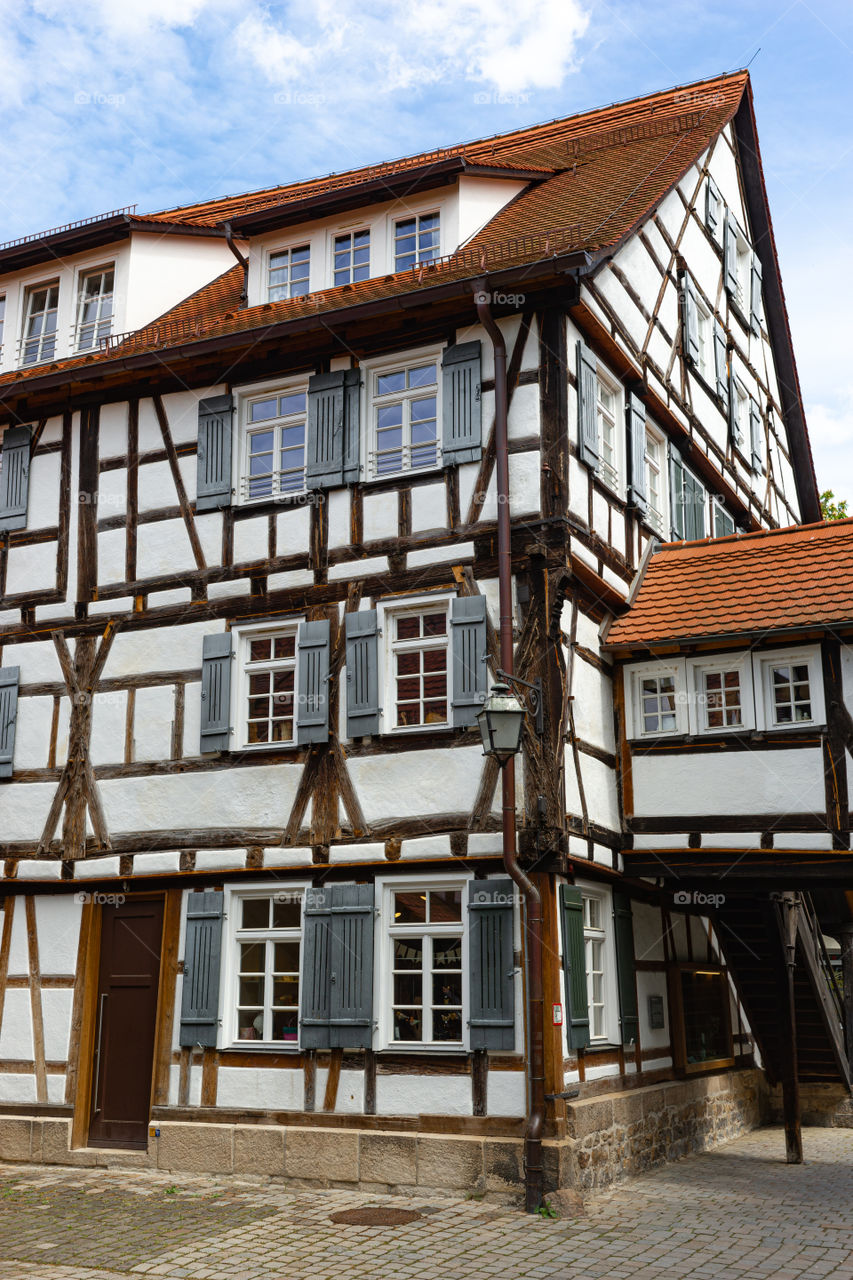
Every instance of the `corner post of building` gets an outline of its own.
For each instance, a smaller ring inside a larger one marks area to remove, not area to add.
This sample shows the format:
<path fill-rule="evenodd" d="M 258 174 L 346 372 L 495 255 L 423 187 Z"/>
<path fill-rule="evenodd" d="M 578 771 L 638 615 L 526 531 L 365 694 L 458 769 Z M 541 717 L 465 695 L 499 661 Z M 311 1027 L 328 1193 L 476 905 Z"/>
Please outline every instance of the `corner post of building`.
<path fill-rule="evenodd" d="M 785 1036 L 783 1040 L 784 1063 L 782 1084 L 783 1094 L 783 1106 L 787 1164 L 798 1164 L 803 1162 L 800 1094 L 798 1072 L 796 1012 L 795 1005 L 795 971 L 800 902 L 799 894 L 786 892 L 776 896 L 776 901 L 783 953 L 785 980 Z"/>

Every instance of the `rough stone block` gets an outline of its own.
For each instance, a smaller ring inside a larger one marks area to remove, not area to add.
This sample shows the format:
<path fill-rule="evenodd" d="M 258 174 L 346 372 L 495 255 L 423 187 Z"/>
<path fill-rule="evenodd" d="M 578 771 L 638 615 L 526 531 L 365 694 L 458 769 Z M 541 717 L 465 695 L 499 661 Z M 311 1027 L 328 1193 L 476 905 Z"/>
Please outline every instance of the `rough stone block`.
<path fill-rule="evenodd" d="M 484 1164 L 485 1188 L 487 1192 L 517 1192 L 524 1182 L 523 1145 L 521 1141 L 486 1139 L 484 1143 Z"/>
<path fill-rule="evenodd" d="M 344 1183 L 350 1183 L 359 1181 L 359 1133 L 347 1130 L 294 1128 L 288 1131 L 285 1148 L 285 1171 L 288 1177 Z"/>
<path fill-rule="evenodd" d="M 613 1097 L 601 1097 L 574 1103 L 567 1106 L 568 1133 L 576 1140 L 608 1130 L 613 1126 Z"/>
<path fill-rule="evenodd" d="M 483 1140 L 478 1138 L 448 1138 L 436 1136 L 418 1137 L 418 1157 L 417 1184 L 446 1190 L 454 1189 L 475 1190 L 482 1189 L 484 1174 Z"/>
<path fill-rule="evenodd" d="M 360 1175 L 362 1183 L 382 1183 L 388 1185 L 414 1185 L 417 1180 L 417 1142 L 413 1136 L 391 1134 L 363 1133 L 360 1140 Z"/>
<path fill-rule="evenodd" d="M 98 1154 L 94 1149 L 86 1148 L 70 1150 L 71 1132 L 71 1119 L 45 1119 L 40 1122 L 40 1136 L 36 1133 L 34 1125 L 33 1142 L 34 1157 L 46 1163 L 93 1167 L 96 1163 Z"/>
<path fill-rule="evenodd" d="M 233 1172 L 275 1176 L 284 1174 L 285 1131 L 282 1126 L 253 1126 L 235 1127 L 234 1132 L 233 1159 Z"/>
<path fill-rule="evenodd" d="M 200 1173 L 228 1173 L 232 1171 L 233 1126 L 229 1125 L 176 1122 L 161 1122 L 161 1136 L 157 1141 L 157 1165 L 158 1169 Z"/>
<path fill-rule="evenodd" d="M 32 1119 L 24 1117 L 1 1117 L 0 1122 L 0 1160 L 15 1161 L 30 1161 L 32 1152 Z"/>

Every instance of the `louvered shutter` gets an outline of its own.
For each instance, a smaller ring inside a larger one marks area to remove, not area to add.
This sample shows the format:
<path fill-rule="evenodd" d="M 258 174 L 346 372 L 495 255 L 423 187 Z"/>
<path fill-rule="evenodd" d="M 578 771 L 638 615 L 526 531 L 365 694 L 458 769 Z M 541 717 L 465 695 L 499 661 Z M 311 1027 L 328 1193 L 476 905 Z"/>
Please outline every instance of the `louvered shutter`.
<path fill-rule="evenodd" d="M 453 598 L 451 610 L 452 689 L 452 724 L 457 728 L 475 724 L 477 714 L 482 710 L 487 684 L 486 601 L 483 595 Z"/>
<path fill-rule="evenodd" d="M 196 510 L 201 511 L 230 507 L 232 500 L 233 399 L 230 393 L 200 401 L 198 409 L 197 462 L 197 483 Z"/>
<path fill-rule="evenodd" d="M 713 179 L 709 177 L 707 181 L 706 192 L 706 226 L 715 240 L 719 238 L 723 211 L 722 206 L 722 199 L 718 188 Z"/>
<path fill-rule="evenodd" d="M 569 1047 L 573 1049 L 585 1048 L 590 1042 L 590 1030 L 583 925 L 583 907 L 581 891 L 573 886 L 562 884 L 561 889 L 561 906 L 563 945 L 563 963 L 567 1011 L 566 1022 Z"/>
<path fill-rule="evenodd" d="M 469 886 L 469 1007 L 470 1049 L 514 1049 L 515 1039 L 513 925 L 513 906 L 516 896 L 515 884 L 508 878 L 472 881 Z"/>
<path fill-rule="evenodd" d="M 19 675 L 21 669 L 17 666 L 0 668 L 0 778 L 12 777 L 18 701 Z"/>
<path fill-rule="evenodd" d="M 30 426 L 19 426 L 6 429 L 2 439 L 2 460 L 0 464 L 0 532 L 18 530 L 26 527 L 29 483 L 32 430 Z"/>
<path fill-rule="evenodd" d="M 480 460 L 482 451 L 481 398 L 481 342 L 476 341 L 454 345 L 446 349 L 442 359 L 442 461 L 448 465 Z"/>
<path fill-rule="evenodd" d="M 753 253 L 751 260 L 750 285 L 750 328 L 754 334 L 759 335 L 761 331 L 762 293 L 762 266 L 757 254 Z"/>
<path fill-rule="evenodd" d="M 298 744 L 326 742 L 329 735 L 329 705 L 328 690 L 329 668 L 330 626 L 328 619 L 305 622 L 299 626 L 297 642 L 297 686 L 296 739 Z"/>
<path fill-rule="evenodd" d="M 620 1014 L 621 1038 L 623 1045 L 636 1043 L 639 1027 L 631 898 L 626 893 L 613 890 L 613 913 Z"/>
<path fill-rule="evenodd" d="M 360 452 L 360 429 L 361 373 L 359 368 L 344 370 L 344 432 L 343 483 L 350 484 L 358 482 L 361 475 Z"/>
<path fill-rule="evenodd" d="M 577 344 L 578 437 L 578 445 L 581 459 L 593 467 L 598 467 L 599 451 L 597 421 L 597 361 L 595 355 L 580 339 Z"/>
<path fill-rule="evenodd" d="M 728 401 L 728 382 L 727 349 L 725 332 L 720 321 L 716 319 L 714 327 L 714 343 L 716 386 L 717 395 L 725 405 Z"/>
<path fill-rule="evenodd" d="M 690 276 L 685 275 L 682 282 L 683 332 L 684 355 L 698 368 L 699 362 L 699 325 L 698 302 L 694 284 Z"/>
<path fill-rule="evenodd" d="M 349 739 L 378 733 L 380 722 L 378 667 L 378 623 L 376 610 L 365 610 L 345 614 L 346 660 L 346 732 Z"/>
<path fill-rule="evenodd" d="M 724 240 L 724 264 L 725 286 L 727 292 L 731 298 L 736 301 L 738 292 L 737 260 L 738 225 L 732 213 L 727 211 L 725 223 Z"/>
<path fill-rule="evenodd" d="M 629 465 L 629 499 L 641 514 L 647 510 L 647 482 L 645 462 L 646 432 L 646 418 L 645 405 L 634 392 L 629 392 L 627 406 L 627 426 Z"/>
<path fill-rule="evenodd" d="M 751 399 L 749 413 L 750 421 L 751 464 L 753 472 L 758 473 L 762 472 L 764 468 L 763 425 L 759 408 L 756 402 Z"/>
<path fill-rule="evenodd" d="M 211 891 L 193 891 L 188 894 L 179 1044 L 183 1047 L 203 1046 L 215 1047 L 217 1042 L 223 914 L 223 893 Z"/>
<path fill-rule="evenodd" d="M 313 489 L 340 486 L 343 482 L 345 378 L 343 370 L 316 375 L 309 378 L 306 460 L 306 486 Z"/>
<path fill-rule="evenodd" d="M 374 888 L 372 884 L 335 884 L 307 890 L 304 907 L 303 966 L 300 1023 L 302 1048 L 369 1048 L 373 1043 L 373 970 Z"/>
<path fill-rule="evenodd" d="M 202 754 L 228 750 L 230 746 L 230 695 L 231 685 L 232 635 L 227 633 L 204 636 L 203 644 L 202 669 L 200 750 Z"/>

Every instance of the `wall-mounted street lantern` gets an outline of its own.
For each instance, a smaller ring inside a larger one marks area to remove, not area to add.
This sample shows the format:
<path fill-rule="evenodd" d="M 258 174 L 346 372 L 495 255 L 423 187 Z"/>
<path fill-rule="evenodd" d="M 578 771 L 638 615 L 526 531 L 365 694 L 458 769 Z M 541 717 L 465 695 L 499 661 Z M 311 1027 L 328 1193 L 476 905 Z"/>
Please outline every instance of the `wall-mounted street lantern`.
<path fill-rule="evenodd" d="M 501 670 L 496 673 L 498 678 L 477 717 L 483 743 L 484 754 L 494 757 L 501 768 L 520 750 L 522 729 L 526 710 L 510 687 L 510 683 L 521 686 L 530 691 L 530 711 L 534 719 L 534 729 L 540 737 L 544 732 L 541 681 L 530 683 Z"/>

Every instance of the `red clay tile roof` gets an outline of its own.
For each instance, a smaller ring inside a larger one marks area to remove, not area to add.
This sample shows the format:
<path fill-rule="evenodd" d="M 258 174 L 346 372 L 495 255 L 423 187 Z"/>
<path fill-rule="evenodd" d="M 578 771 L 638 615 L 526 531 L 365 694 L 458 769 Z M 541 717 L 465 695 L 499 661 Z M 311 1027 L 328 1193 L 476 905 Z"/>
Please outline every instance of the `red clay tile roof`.
<path fill-rule="evenodd" d="M 607 647 L 635 649 L 653 645 L 735 634 L 801 629 L 853 622 L 853 518 L 697 542 L 665 544 L 651 557 L 631 607 L 609 627 Z"/>

